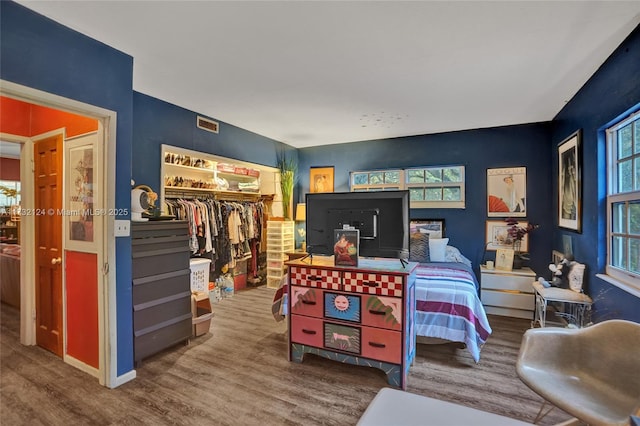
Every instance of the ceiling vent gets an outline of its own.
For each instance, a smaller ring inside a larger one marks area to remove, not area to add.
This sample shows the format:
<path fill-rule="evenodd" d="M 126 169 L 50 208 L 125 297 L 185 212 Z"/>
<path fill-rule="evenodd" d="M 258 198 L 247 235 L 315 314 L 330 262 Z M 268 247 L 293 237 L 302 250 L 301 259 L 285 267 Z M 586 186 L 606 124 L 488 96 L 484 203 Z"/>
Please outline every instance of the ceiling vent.
<path fill-rule="evenodd" d="M 215 121 L 199 116 L 197 118 L 197 127 L 204 130 L 214 133 L 218 133 L 219 127 L 219 123 Z"/>

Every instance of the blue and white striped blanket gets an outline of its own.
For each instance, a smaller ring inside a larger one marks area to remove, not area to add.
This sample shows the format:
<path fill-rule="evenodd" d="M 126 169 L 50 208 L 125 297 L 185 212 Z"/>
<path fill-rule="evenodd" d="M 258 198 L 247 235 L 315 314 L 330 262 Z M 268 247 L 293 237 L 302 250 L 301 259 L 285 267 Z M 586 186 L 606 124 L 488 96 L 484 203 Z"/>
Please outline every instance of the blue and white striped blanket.
<path fill-rule="evenodd" d="M 460 263 L 423 263 L 418 266 L 416 280 L 416 309 L 415 322 L 416 334 L 420 336 L 433 337 L 452 341 L 465 343 L 475 362 L 479 362 L 481 349 L 492 331 L 483 306 L 478 296 L 477 281 L 470 267 Z"/>

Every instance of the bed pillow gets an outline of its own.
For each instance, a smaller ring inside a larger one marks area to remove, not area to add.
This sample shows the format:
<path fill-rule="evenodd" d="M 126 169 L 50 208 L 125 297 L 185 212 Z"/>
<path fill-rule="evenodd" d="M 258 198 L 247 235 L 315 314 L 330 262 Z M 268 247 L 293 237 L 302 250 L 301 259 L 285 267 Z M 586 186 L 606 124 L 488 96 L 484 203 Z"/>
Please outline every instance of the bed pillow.
<path fill-rule="evenodd" d="M 410 244 L 409 261 L 421 263 L 425 263 L 430 262 L 430 239 L 428 233 L 412 233 L 410 236 Z"/>
<path fill-rule="evenodd" d="M 429 253 L 431 262 L 446 262 L 446 247 L 449 241 L 449 238 L 443 238 L 439 239 L 435 238 L 429 238 Z"/>
<path fill-rule="evenodd" d="M 447 262 L 453 262 L 462 263 L 470 267 L 471 267 L 471 261 L 460 253 L 459 249 L 455 247 L 447 245 L 446 247 L 445 260 Z"/>

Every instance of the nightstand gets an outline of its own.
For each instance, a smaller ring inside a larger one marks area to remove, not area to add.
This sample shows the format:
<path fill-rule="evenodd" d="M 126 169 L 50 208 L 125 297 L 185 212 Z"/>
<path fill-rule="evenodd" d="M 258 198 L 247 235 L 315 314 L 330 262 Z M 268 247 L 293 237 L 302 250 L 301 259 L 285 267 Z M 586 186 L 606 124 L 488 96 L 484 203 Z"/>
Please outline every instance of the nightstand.
<path fill-rule="evenodd" d="M 488 269 L 481 264 L 481 300 L 487 313 L 504 316 L 522 318 L 531 320 L 534 316 L 535 302 L 535 298 L 532 284 L 535 280 L 535 273 L 528 267 L 506 271 L 494 269 Z"/>

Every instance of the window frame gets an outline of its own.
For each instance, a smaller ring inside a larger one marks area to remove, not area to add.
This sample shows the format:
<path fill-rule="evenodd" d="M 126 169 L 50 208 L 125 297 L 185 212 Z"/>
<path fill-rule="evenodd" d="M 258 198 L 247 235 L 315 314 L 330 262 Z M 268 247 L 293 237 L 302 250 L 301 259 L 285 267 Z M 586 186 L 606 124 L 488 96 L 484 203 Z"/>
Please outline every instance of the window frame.
<path fill-rule="evenodd" d="M 464 209 L 466 206 L 465 195 L 466 173 L 465 166 L 460 164 L 454 165 L 440 165 L 422 166 L 399 169 L 382 169 L 360 170 L 350 172 L 350 191 L 355 192 L 377 190 L 409 190 L 413 188 L 434 188 L 459 187 L 461 192 L 461 200 L 457 201 L 422 201 L 410 200 L 410 208 L 449 208 Z M 456 168 L 460 170 L 461 182 L 417 183 L 408 183 L 409 172 L 415 170 L 442 169 L 449 169 Z M 392 172 L 399 172 L 400 176 L 400 182 L 392 184 L 387 183 L 377 184 L 355 184 L 354 179 L 356 174 L 368 173 L 368 174 L 381 172 L 385 173 Z"/>
<path fill-rule="evenodd" d="M 640 273 L 635 273 L 627 269 L 621 268 L 613 265 L 613 236 L 620 236 L 640 240 L 640 236 L 630 234 L 628 228 L 621 232 L 613 232 L 613 207 L 623 202 L 628 206 L 630 202 L 640 202 L 640 189 L 634 189 L 639 184 L 634 181 L 639 172 L 632 166 L 632 191 L 618 192 L 618 157 L 617 153 L 618 145 L 618 131 L 631 123 L 635 127 L 640 126 L 640 111 L 631 115 L 607 128 L 605 132 L 606 138 L 607 166 L 607 194 L 606 198 L 607 220 L 606 236 L 607 240 L 607 251 L 605 271 L 606 275 L 613 280 L 621 282 L 625 287 L 630 287 L 635 293 L 640 292 Z M 634 133 L 632 128 L 632 155 L 624 158 L 636 162 L 640 161 L 640 150 L 633 154 L 633 147 L 636 142 Z M 627 254 L 627 262 L 630 262 L 629 254 Z"/>

